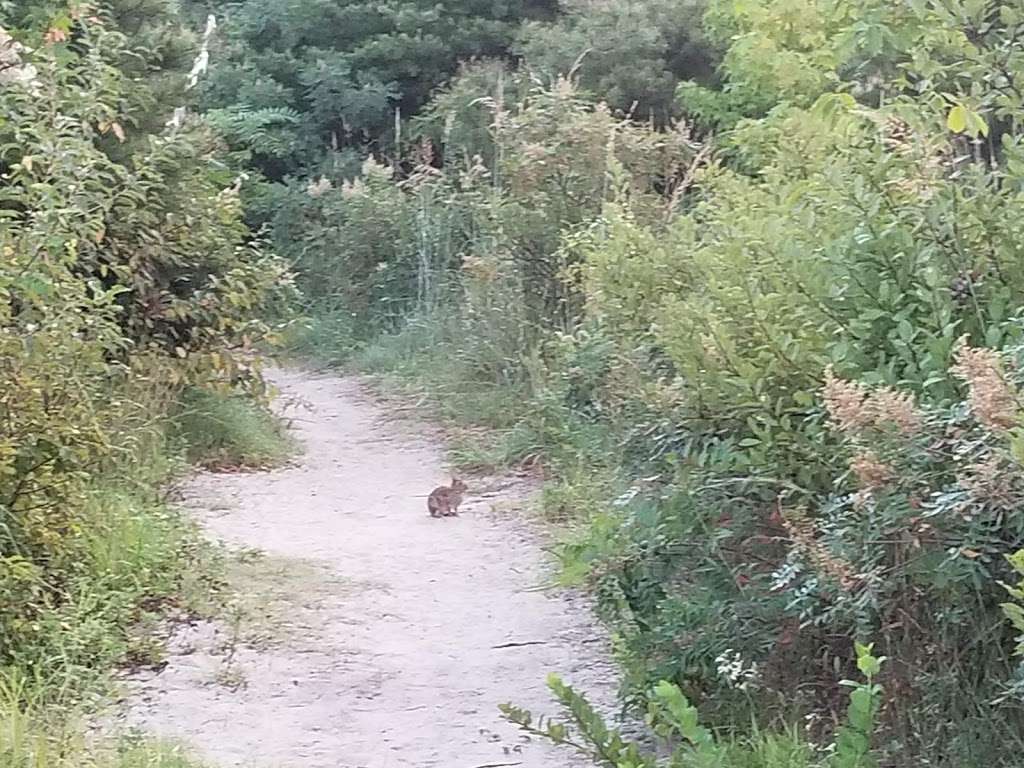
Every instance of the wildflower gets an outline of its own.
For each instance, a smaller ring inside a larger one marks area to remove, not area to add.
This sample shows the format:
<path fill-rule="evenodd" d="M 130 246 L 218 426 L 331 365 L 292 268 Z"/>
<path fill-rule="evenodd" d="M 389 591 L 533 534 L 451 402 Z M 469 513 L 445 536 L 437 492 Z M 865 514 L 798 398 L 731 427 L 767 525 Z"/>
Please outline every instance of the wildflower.
<path fill-rule="evenodd" d="M 557 79 L 553 90 L 554 94 L 560 99 L 568 99 L 574 96 L 576 92 L 576 86 L 571 77 L 571 76 L 560 75 Z"/>
<path fill-rule="evenodd" d="M 67 31 L 59 27 L 51 27 L 44 36 L 44 42 L 51 45 L 58 43 L 65 42 L 69 39 L 69 35 Z"/>
<path fill-rule="evenodd" d="M 743 659 L 740 653 L 732 649 L 728 649 L 716 658 L 716 667 L 718 674 L 726 679 L 730 686 L 742 691 L 746 691 L 760 679 L 760 669 L 756 662 L 752 662 L 748 665 Z"/>
<path fill-rule="evenodd" d="M 921 416 L 916 407 L 912 393 L 906 392 L 900 392 L 886 387 L 876 391 L 868 397 L 867 407 L 876 427 L 894 426 L 899 433 L 906 435 L 910 435 L 917 431 L 921 423 Z"/>
<path fill-rule="evenodd" d="M 367 195 L 367 188 L 361 179 L 357 178 L 351 181 L 345 180 L 342 185 L 341 194 L 343 199 L 348 200 Z"/>
<path fill-rule="evenodd" d="M 826 408 L 830 416 L 840 430 L 846 432 L 855 432 L 869 425 L 870 421 L 866 419 L 867 413 L 863 406 L 867 397 L 866 387 L 857 382 L 852 382 L 836 378 L 830 365 L 825 371 L 825 383 L 823 389 L 823 397 Z"/>
<path fill-rule="evenodd" d="M 964 336 L 961 340 L 955 356 L 956 360 L 950 371 L 968 385 L 970 407 L 976 419 L 984 426 L 996 431 L 1005 431 L 1017 425 L 1019 405 L 1017 395 L 1006 381 L 998 353 L 993 349 L 969 347 Z"/>
<path fill-rule="evenodd" d="M 379 162 L 371 154 L 363 163 L 361 170 L 361 177 L 368 179 L 377 179 L 383 181 L 387 181 L 392 179 L 394 171 L 391 167 Z"/>
<path fill-rule="evenodd" d="M 957 483 L 975 500 L 1005 507 L 1015 503 L 1015 488 L 1019 473 L 1010 467 L 1003 457 L 996 454 L 981 461 L 970 464 L 957 474 Z"/>
<path fill-rule="evenodd" d="M 324 176 L 315 181 L 311 180 L 307 186 L 307 194 L 311 197 L 319 197 L 326 193 L 332 189 L 332 184 L 330 180 Z"/>

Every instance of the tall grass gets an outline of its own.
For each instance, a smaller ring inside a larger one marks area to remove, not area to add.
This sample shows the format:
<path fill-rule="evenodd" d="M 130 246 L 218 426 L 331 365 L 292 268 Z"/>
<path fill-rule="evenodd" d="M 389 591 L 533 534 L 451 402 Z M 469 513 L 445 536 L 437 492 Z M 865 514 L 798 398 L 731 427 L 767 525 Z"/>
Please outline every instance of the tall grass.
<path fill-rule="evenodd" d="M 279 420 L 265 407 L 244 396 L 218 394 L 196 389 L 185 393 L 171 422 L 170 433 L 171 444 L 181 450 L 189 463 L 215 469 L 244 467 L 253 468 L 265 468 L 280 463 L 292 452 L 294 446 Z"/>
<path fill-rule="evenodd" d="M 159 661 L 162 646 L 155 631 L 159 620 L 169 610 L 187 614 L 205 612 L 213 608 L 217 587 L 215 552 L 202 542 L 192 524 L 137 488 L 96 486 L 90 491 L 80 530 L 77 567 L 71 571 L 59 595 L 47 599 L 33 612 L 34 632 L 21 636 L 17 647 L 8 649 L 9 663 L 0 669 L 0 768 L 182 768 L 191 764 L 178 750 L 145 742 L 89 744 L 82 718 L 102 701 L 110 669 L 119 664 L 145 665 Z"/>
<path fill-rule="evenodd" d="M 328 366 L 341 366 L 351 361 L 352 356 L 365 346 L 354 333 L 352 313 L 336 299 L 328 298 L 310 302 L 306 308 L 305 317 L 290 326 L 284 337 L 285 354 L 302 361 L 313 360 Z"/>
<path fill-rule="evenodd" d="M 17 605 L 16 634 L 0 637 L 0 768 L 185 768 L 194 764 L 180 749 L 138 740 L 87 738 L 84 723 L 105 700 L 113 668 L 147 666 L 162 661 L 165 620 L 169 618 L 213 614 L 221 607 L 221 557 L 216 548 L 204 541 L 193 521 L 164 501 L 161 488 L 190 461 L 255 466 L 279 461 L 293 449 L 278 422 L 265 408 L 251 401 L 193 391 L 186 394 L 176 409 L 169 388 L 141 379 L 130 393 L 120 393 L 124 415 L 112 432 L 113 454 L 95 473 L 82 498 L 74 528 L 66 531 L 68 560 L 50 566 L 59 579 L 13 583 L 31 598 L 31 605 Z"/>
<path fill-rule="evenodd" d="M 350 356 L 347 362 L 349 368 L 375 377 L 383 388 L 412 402 L 425 414 L 436 418 L 448 428 L 450 456 L 454 464 L 462 469 L 484 471 L 515 465 L 538 455 L 540 447 L 536 433 L 526 420 L 531 407 L 533 381 L 524 370 L 517 376 L 496 376 L 481 367 L 481 358 L 467 352 L 459 323 L 451 318 L 420 317 L 415 319 L 399 332 L 379 337 Z"/>
<path fill-rule="evenodd" d="M 51 694 L 46 684 L 26 678 L 16 670 L 0 671 L 0 768 L 196 768 L 197 764 L 178 747 L 137 739 L 111 738 L 88 738 L 83 722 L 65 712 L 55 712 L 49 703 Z"/>
<path fill-rule="evenodd" d="M 57 706 L 91 689 L 113 665 L 122 662 L 146 663 L 151 657 L 145 631 L 146 625 L 171 607 L 183 612 L 205 612 L 212 604 L 210 600 L 217 583 L 215 550 L 203 543 L 194 525 L 180 514 L 134 488 L 98 485 L 90 490 L 76 537 L 76 563 L 68 567 L 64 584 L 54 593 L 42 597 L 32 615 L 32 626 L 19 637 L 18 645 L 8 651 L 12 666 L 37 683 L 41 692 L 49 691 L 51 701 Z"/>

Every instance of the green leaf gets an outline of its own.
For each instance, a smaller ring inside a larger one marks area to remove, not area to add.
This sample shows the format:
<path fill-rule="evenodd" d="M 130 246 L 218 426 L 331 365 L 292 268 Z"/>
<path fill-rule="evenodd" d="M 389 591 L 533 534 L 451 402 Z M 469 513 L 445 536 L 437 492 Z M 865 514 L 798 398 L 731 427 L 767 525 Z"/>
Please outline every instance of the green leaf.
<path fill-rule="evenodd" d="M 969 113 L 970 133 L 973 137 L 979 134 L 986 137 L 989 135 L 989 127 L 986 120 L 978 113 L 971 111 Z"/>
<path fill-rule="evenodd" d="M 1024 608 L 1016 604 L 1010 603 L 1003 603 L 1000 606 L 1006 616 L 1017 630 L 1024 631 Z"/>

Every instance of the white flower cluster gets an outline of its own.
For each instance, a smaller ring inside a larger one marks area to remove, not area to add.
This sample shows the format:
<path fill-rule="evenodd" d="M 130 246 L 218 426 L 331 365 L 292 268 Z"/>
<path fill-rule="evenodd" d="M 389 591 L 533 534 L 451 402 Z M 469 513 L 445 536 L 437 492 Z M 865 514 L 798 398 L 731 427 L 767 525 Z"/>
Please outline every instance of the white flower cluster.
<path fill-rule="evenodd" d="M 756 684 L 760 678 L 760 670 L 756 662 L 745 663 L 740 652 L 728 649 L 716 658 L 716 665 L 718 674 L 726 679 L 730 685 L 741 691 L 745 691 Z"/>

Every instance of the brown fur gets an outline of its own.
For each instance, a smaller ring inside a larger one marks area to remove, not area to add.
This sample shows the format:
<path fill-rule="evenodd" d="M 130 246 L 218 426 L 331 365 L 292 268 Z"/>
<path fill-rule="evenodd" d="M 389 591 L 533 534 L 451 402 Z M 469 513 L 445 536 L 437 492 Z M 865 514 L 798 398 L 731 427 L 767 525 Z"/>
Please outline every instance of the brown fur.
<path fill-rule="evenodd" d="M 458 516 L 458 508 L 463 499 L 463 494 L 467 489 L 466 483 L 457 478 L 453 478 L 450 486 L 442 486 L 435 489 L 431 492 L 427 500 L 428 510 L 432 517 L 453 516 Z"/>

